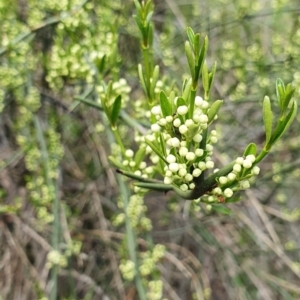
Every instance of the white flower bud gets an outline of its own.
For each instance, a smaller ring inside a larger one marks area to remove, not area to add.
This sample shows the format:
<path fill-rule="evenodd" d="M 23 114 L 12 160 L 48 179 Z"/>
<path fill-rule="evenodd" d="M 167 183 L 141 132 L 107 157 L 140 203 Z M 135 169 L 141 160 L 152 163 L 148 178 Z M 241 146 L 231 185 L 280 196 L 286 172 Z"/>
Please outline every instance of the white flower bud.
<path fill-rule="evenodd" d="M 136 170 L 134 173 L 135 175 L 140 176 L 142 175 L 142 172 L 140 170 Z"/>
<path fill-rule="evenodd" d="M 147 166 L 146 162 L 141 162 L 139 166 L 139 168 L 143 170 L 143 168 L 144 170 Z"/>
<path fill-rule="evenodd" d="M 195 153 L 191 152 L 189 152 L 185 155 L 187 156 L 185 156 L 188 161 L 193 161 L 194 160 L 196 156 Z"/>
<path fill-rule="evenodd" d="M 223 176 L 222 175 L 219 179 L 220 184 L 222 185 L 226 184 L 228 180 L 227 177 Z"/>
<path fill-rule="evenodd" d="M 233 167 L 233 171 L 237 173 L 239 173 L 241 170 L 241 165 L 236 163 Z"/>
<path fill-rule="evenodd" d="M 168 177 L 164 177 L 164 184 L 171 184 L 172 182 L 172 178 Z"/>
<path fill-rule="evenodd" d="M 207 167 L 206 168 L 206 163 L 202 161 L 198 163 L 198 166 L 200 170 L 204 171 Z"/>
<path fill-rule="evenodd" d="M 166 170 L 165 173 L 166 178 L 167 177 L 171 177 L 173 174 L 170 170 Z"/>
<path fill-rule="evenodd" d="M 150 158 L 153 164 L 157 164 L 159 161 L 159 156 L 155 154 L 156 155 L 152 155 Z"/>
<path fill-rule="evenodd" d="M 202 138 L 203 137 L 199 134 L 197 134 L 193 137 L 193 141 L 197 143 L 201 142 Z"/>
<path fill-rule="evenodd" d="M 185 115 L 188 111 L 188 107 L 185 105 L 181 106 L 180 105 L 177 109 L 177 113 L 180 115 Z"/>
<path fill-rule="evenodd" d="M 181 134 L 185 134 L 188 130 L 187 126 L 186 125 L 182 125 L 179 127 L 179 131 Z"/>
<path fill-rule="evenodd" d="M 208 116 L 204 114 L 199 117 L 199 122 L 204 124 L 208 122 Z"/>
<path fill-rule="evenodd" d="M 207 161 L 206 164 L 206 168 L 208 169 L 212 169 L 214 166 L 214 162 L 212 161 Z"/>
<path fill-rule="evenodd" d="M 219 187 L 217 187 L 213 189 L 213 193 L 219 195 L 223 194 L 222 193 L 222 189 Z"/>
<path fill-rule="evenodd" d="M 189 186 L 189 187 L 192 191 L 195 187 L 195 183 L 190 183 Z"/>
<path fill-rule="evenodd" d="M 165 118 L 161 118 L 160 120 L 159 118 L 158 124 L 161 126 L 166 126 L 167 122 Z"/>
<path fill-rule="evenodd" d="M 189 119 L 188 118 L 185 122 L 185 124 L 188 128 L 189 127 L 194 124 L 193 120 Z"/>
<path fill-rule="evenodd" d="M 154 173 L 153 172 L 153 168 L 154 167 L 150 166 L 145 169 L 145 173 L 150 174 Z"/>
<path fill-rule="evenodd" d="M 166 161 L 169 163 L 173 163 L 176 162 L 176 157 L 174 155 L 170 154 L 166 157 Z"/>
<path fill-rule="evenodd" d="M 244 161 L 244 158 L 243 157 L 239 157 L 236 159 L 236 163 L 242 165 Z"/>
<path fill-rule="evenodd" d="M 180 189 L 184 192 L 188 190 L 188 186 L 186 184 L 182 184 L 180 187 Z"/>
<path fill-rule="evenodd" d="M 181 124 L 181 122 L 179 118 L 176 118 L 173 122 L 174 127 L 179 127 Z"/>
<path fill-rule="evenodd" d="M 247 169 L 248 169 L 252 167 L 252 162 L 250 161 L 251 160 L 245 159 L 243 163 L 243 167 Z"/>
<path fill-rule="evenodd" d="M 159 115 L 161 113 L 161 109 L 159 105 L 155 105 L 157 106 L 152 107 L 151 112 L 153 115 Z"/>
<path fill-rule="evenodd" d="M 178 175 L 182 177 L 183 177 L 187 174 L 187 170 L 183 168 L 180 168 L 178 172 Z"/>
<path fill-rule="evenodd" d="M 182 147 L 186 147 L 187 143 L 186 141 L 181 141 L 180 144 Z"/>
<path fill-rule="evenodd" d="M 247 154 L 246 159 L 252 162 L 253 163 L 254 163 L 256 158 L 254 158 L 256 157 L 252 154 L 249 155 L 248 156 Z"/>
<path fill-rule="evenodd" d="M 248 180 L 244 180 L 240 182 L 240 187 L 243 189 L 248 189 L 250 186 L 250 184 Z"/>
<path fill-rule="evenodd" d="M 199 149 L 199 148 L 195 150 L 195 153 L 197 157 L 201 157 L 204 153 L 204 150 L 203 149 Z"/>
<path fill-rule="evenodd" d="M 130 161 L 129 164 L 130 167 L 135 167 L 136 165 L 135 161 Z"/>
<path fill-rule="evenodd" d="M 206 150 L 210 152 L 214 151 L 213 150 L 213 146 L 211 144 L 207 144 L 206 146 Z"/>
<path fill-rule="evenodd" d="M 195 177 L 199 177 L 200 176 L 202 172 L 199 168 L 195 168 L 192 173 L 193 176 Z"/>
<path fill-rule="evenodd" d="M 236 174 L 231 172 L 231 173 L 228 174 L 227 177 L 229 181 L 232 181 L 236 179 Z"/>
<path fill-rule="evenodd" d="M 133 150 L 129 149 L 128 148 L 125 152 L 125 156 L 129 158 L 131 158 L 135 155 L 134 154 Z"/>
<path fill-rule="evenodd" d="M 173 117 L 171 116 L 166 116 L 166 118 L 165 118 L 168 123 L 171 123 L 173 121 Z"/>
<path fill-rule="evenodd" d="M 175 137 L 171 139 L 171 143 L 172 147 L 179 147 L 180 146 L 180 142 L 178 138 Z"/>
<path fill-rule="evenodd" d="M 211 132 L 211 136 L 217 136 L 217 131 L 216 130 L 212 130 Z"/>
<path fill-rule="evenodd" d="M 199 96 L 196 96 L 195 99 L 195 105 L 199 107 L 201 107 L 203 103 L 203 98 Z"/>
<path fill-rule="evenodd" d="M 188 149 L 185 147 L 181 147 L 179 150 L 179 155 L 182 156 L 186 156 L 187 152 L 188 154 Z"/>
<path fill-rule="evenodd" d="M 179 167 L 177 163 L 170 163 L 169 166 L 169 170 L 174 173 L 176 173 L 179 169 Z"/>
<path fill-rule="evenodd" d="M 207 101 L 203 101 L 202 106 L 200 106 L 204 109 L 207 109 L 209 107 L 209 103 Z"/>
<path fill-rule="evenodd" d="M 215 144 L 216 142 L 217 144 L 218 138 L 215 136 L 211 136 L 210 139 L 211 143 Z"/>
<path fill-rule="evenodd" d="M 189 182 L 193 180 L 193 178 L 192 174 L 188 173 L 187 173 L 184 178 L 187 182 Z"/>
<path fill-rule="evenodd" d="M 258 175 L 260 172 L 260 168 L 258 166 L 254 166 L 252 170 L 252 174 L 254 175 Z"/>
<path fill-rule="evenodd" d="M 233 194 L 233 193 L 232 189 L 228 188 L 227 187 L 224 191 L 224 196 L 228 198 L 230 198 Z"/>
<path fill-rule="evenodd" d="M 151 130 L 154 132 L 158 132 L 162 129 L 161 128 L 158 124 L 154 123 L 156 124 L 152 124 L 151 126 Z"/>

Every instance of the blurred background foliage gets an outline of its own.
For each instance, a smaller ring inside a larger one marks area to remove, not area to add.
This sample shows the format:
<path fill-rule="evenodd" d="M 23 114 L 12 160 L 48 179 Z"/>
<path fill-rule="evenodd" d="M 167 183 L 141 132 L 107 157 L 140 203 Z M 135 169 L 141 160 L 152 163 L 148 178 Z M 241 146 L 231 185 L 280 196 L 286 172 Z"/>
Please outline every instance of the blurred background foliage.
<path fill-rule="evenodd" d="M 123 208 L 120 204 L 120 180 L 108 160 L 108 155 L 115 153 L 115 145 L 104 115 L 96 109 L 80 103 L 78 99 L 89 99 L 99 104 L 105 92 L 104 83 L 113 80 L 113 98 L 122 93 L 123 108 L 133 120 L 139 116 L 139 104 L 144 98 L 137 74 L 137 65 L 141 59 L 138 30 L 132 16 L 135 12 L 133 1 L 69 0 L 2 0 L 0 4 L 0 293 L 1 299 L 138 299 L 138 291 L 134 283 L 121 274 L 119 266 L 128 251 L 124 238 L 125 228 L 115 220 L 122 219 Z M 147 279 L 159 277 L 163 284 L 163 299 L 300 299 L 300 279 L 299 126 L 299 116 L 277 147 L 261 165 L 261 173 L 254 187 L 242 194 L 242 202 L 225 206 L 232 210 L 230 216 L 193 209 L 194 203 L 183 200 L 171 194 L 148 193 L 145 198 L 147 220 L 151 220 L 152 230 L 145 232 L 137 230 L 136 252 L 146 257 L 151 243 L 164 245 L 167 252 Z M 178 86 L 188 71 L 184 50 L 187 26 L 208 36 L 210 41 L 208 64 L 218 63 L 213 92 L 214 99 L 224 99 L 225 103 L 216 126 L 220 136 L 215 159 L 221 163 L 226 163 L 240 154 L 251 140 L 260 145 L 264 142 L 261 101 L 266 93 L 275 101 L 275 81 L 278 76 L 285 82 L 292 82 L 299 98 L 300 84 L 300 10 L 298 1 L 276 0 L 245 1 L 241 0 L 199 1 L 155 0 L 154 56 L 162 71 L 162 87 Z M 132 129 L 121 120 L 118 128 L 128 148 L 135 148 Z M 127 192 L 130 181 L 126 181 Z"/>

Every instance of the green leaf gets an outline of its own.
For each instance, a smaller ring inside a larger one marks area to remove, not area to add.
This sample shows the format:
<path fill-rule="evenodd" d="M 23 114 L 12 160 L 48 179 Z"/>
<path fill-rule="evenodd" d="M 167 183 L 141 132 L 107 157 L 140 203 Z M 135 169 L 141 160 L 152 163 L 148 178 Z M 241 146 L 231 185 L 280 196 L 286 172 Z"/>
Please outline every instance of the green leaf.
<path fill-rule="evenodd" d="M 202 69 L 202 81 L 205 94 L 207 95 L 207 94 L 209 90 L 209 75 L 207 65 L 205 61 L 204 61 Z"/>
<path fill-rule="evenodd" d="M 136 167 L 139 168 L 140 164 L 144 159 L 145 158 L 146 150 L 145 148 L 139 148 L 139 149 L 136 153 L 134 158 L 135 164 L 136 162 Z"/>
<path fill-rule="evenodd" d="M 276 91 L 277 99 L 279 104 L 279 108 L 280 106 L 281 110 L 283 110 L 283 106 L 285 93 L 285 87 L 283 82 L 279 77 L 276 81 Z"/>
<path fill-rule="evenodd" d="M 112 129 L 116 129 L 116 123 L 119 116 L 119 115 L 121 108 L 121 102 L 122 104 L 121 97 L 122 99 L 121 95 L 118 95 L 115 100 L 112 107 L 110 120 L 111 120 Z"/>
<path fill-rule="evenodd" d="M 191 74 L 191 76 L 193 79 L 194 81 L 195 77 L 195 62 L 194 55 L 192 51 L 191 47 L 188 41 L 186 41 L 185 46 L 185 51 L 187 59 Z"/>
<path fill-rule="evenodd" d="M 146 138 L 145 141 L 147 145 L 149 145 L 152 150 L 167 164 L 168 164 L 166 160 L 163 155 L 163 154 L 160 150 L 156 145 Z"/>
<path fill-rule="evenodd" d="M 124 169 L 124 167 L 121 162 L 114 157 L 112 156 L 107 157 L 109 158 L 109 159 L 114 165 L 120 169 Z"/>
<path fill-rule="evenodd" d="M 263 103 L 263 119 L 265 128 L 266 138 L 265 145 L 267 145 L 271 139 L 273 123 L 273 113 L 272 113 L 270 100 L 268 96 L 265 96 Z"/>
<path fill-rule="evenodd" d="M 215 62 L 209 75 L 209 92 L 211 88 L 214 80 L 216 70 L 217 64 L 216 62 Z"/>
<path fill-rule="evenodd" d="M 241 197 L 232 197 L 228 199 L 227 198 L 225 202 L 228 203 L 233 203 L 237 202 L 241 200 Z"/>
<path fill-rule="evenodd" d="M 251 154 L 255 156 L 256 156 L 257 151 L 257 147 L 255 143 L 250 143 L 245 150 L 243 156 L 251 155 Z"/>
<path fill-rule="evenodd" d="M 142 37 L 144 37 L 145 31 L 144 32 L 144 27 L 138 16 L 134 15 L 133 18 L 134 18 L 139 29 L 142 35 Z"/>
<path fill-rule="evenodd" d="M 142 65 L 140 64 L 138 64 L 138 72 L 140 81 L 146 94 L 147 95 L 148 95 L 147 90 L 146 82 L 145 81 L 143 72 Z"/>
<path fill-rule="evenodd" d="M 199 125 L 195 124 L 192 124 L 192 125 L 188 127 L 188 130 L 186 134 L 185 135 L 188 141 L 189 140 L 191 141 L 195 135 L 196 135 L 199 130 Z"/>
<path fill-rule="evenodd" d="M 171 185 L 167 185 L 163 183 L 150 183 L 138 182 L 134 182 L 134 186 L 138 186 L 139 187 L 153 190 L 162 191 L 168 191 L 173 190 L 173 186 Z"/>
<path fill-rule="evenodd" d="M 178 97 L 176 105 L 178 109 L 179 106 L 183 106 L 183 105 L 187 106 L 186 101 L 185 102 L 184 98 L 180 97 Z"/>
<path fill-rule="evenodd" d="M 194 39 L 195 35 L 194 32 L 191 27 L 187 27 L 187 34 L 189 41 L 191 45 L 194 45 Z"/>
<path fill-rule="evenodd" d="M 186 102 L 187 104 L 190 97 L 190 94 L 191 90 L 192 80 L 190 79 L 188 80 L 187 80 L 185 85 L 184 88 L 183 92 L 182 97 Z"/>
<path fill-rule="evenodd" d="M 161 91 L 160 94 L 160 104 L 162 112 L 162 113 L 164 117 L 172 115 L 172 107 L 170 102 L 169 101 L 169 100 L 163 91 Z"/>
<path fill-rule="evenodd" d="M 292 88 L 290 84 L 288 84 L 285 91 L 285 98 L 283 104 L 283 112 L 285 112 L 289 105 L 291 99 L 295 91 L 295 88 Z"/>
<path fill-rule="evenodd" d="M 214 119 L 214 118 L 217 114 L 223 103 L 223 100 L 216 100 L 211 106 L 207 114 L 208 116 L 208 124 L 210 124 Z"/>
<path fill-rule="evenodd" d="M 195 57 L 199 56 L 200 50 L 200 35 L 198 32 L 194 37 L 194 51 Z"/>
<path fill-rule="evenodd" d="M 213 210 L 220 213 L 224 214 L 229 215 L 231 214 L 231 210 L 223 205 L 221 204 L 211 204 Z"/>
<path fill-rule="evenodd" d="M 166 151 L 166 147 L 165 140 L 162 133 L 161 132 L 159 136 L 160 140 L 160 143 L 159 143 L 164 157 L 168 156 L 167 155 Z"/>
<path fill-rule="evenodd" d="M 142 8 L 140 4 L 137 0 L 134 0 L 134 3 L 136 7 L 137 11 L 140 16 L 142 16 Z"/>

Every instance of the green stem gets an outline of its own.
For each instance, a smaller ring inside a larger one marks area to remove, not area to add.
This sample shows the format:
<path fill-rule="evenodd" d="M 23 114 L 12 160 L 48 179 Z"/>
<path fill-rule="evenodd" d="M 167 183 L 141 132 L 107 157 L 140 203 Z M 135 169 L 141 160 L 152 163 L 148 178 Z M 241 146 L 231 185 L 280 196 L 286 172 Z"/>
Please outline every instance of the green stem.
<path fill-rule="evenodd" d="M 190 97 L 190 101 L 189 116 L 192 119 L 193 118 L 194 108 L 195 99 L 197 90 L 197 88 L 195 89 L 192 88 L 191 90 Z"/>

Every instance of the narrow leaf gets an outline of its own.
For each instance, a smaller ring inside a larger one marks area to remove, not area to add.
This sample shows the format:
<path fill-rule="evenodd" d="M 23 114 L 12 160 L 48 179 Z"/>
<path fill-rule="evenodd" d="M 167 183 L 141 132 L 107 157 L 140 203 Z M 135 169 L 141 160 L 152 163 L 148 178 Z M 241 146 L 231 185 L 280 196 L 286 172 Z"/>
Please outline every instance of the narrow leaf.
<path fill-rule="evenodd" d="M 188 27 L 187 30 L 187 34 L 189 41 L 191 45 L 194 45 L 194 38 L 195 36 L 194 32 L 191 27 Z"/>
<path fill-rule="evenodd" d="M 243 156 L 251 155 L 251 154 L 255 156 L 256 156 L 257 151 L 257 147 L 255 143 L 250 143 L 245 150 Z"/>
<path fill-rule="evenodd" d="M 200 35 L 201 34 L 197 33 L 194 38 L 194 51 L 195 57 L 198 57 L 200 53 Z"/>
<path fill-rule="evenodd" d="M 283 105 L 283 112 L 285 112 L 289 105 L 291 99 L 295 91 L 295 88 L 292 88 L 290 84 L 288 84 L 286 88 L 285 95 L 285 97 Z"/>
<path fill-rule="evenodd" d="M 208 124 L 212 122 L 214 119 L 214 118 L 217 114 L 223 103 L 223 100 L 216 100 L 211 106 L 207 114 L 208 116 Z"/>
<path fill-rule="evenodd" d="M 207 66 L 206 61 L 204 61 L 202 69 L 202 81 L 205 94 L 207 95 L 207 94 L 209 90 L 209 75 Z"/>
<path fill-rule="evenodd" d="M 214 80 L 216 70 L 217 64 L 216 62 L 215 62 L 209 75 L 209 92 L 211 88 Z"/>
<path fill-rule="evenodd" d="M 138 169 L 141 163 L 144 159 L 145 157 L 146 149 L 144 148 L 139 148 L 139 149 L 136 153 L 134 158 L 135 164 L 136 162 L 136 166 Z"/>
<path fill-rule="evenodd" d="M 272 133 L 273 115 L 271 108 L 271 105 L 270 100 L 268 96 L 265 96 L 263 103 L 263 119 L 265 128 L 266 138 L 265 144 L 267 145 L 269 142 L 271 138 Z"/>
<path fill-rule="evenodd" d="M 186 102 L 187 104 L 190 97 L 190 96 L 192 81 L 190 78 L 188 81 L 187 79 L 183 92 L 182 97 Z"/>
<path fill-rule="evenodd" d="M 177 102 L 176 106 L 177 104 L 177 108 L 180 106 L 184 106 L 185 105 L 186 106 L 187 105 L 185 100 L 181 97 L 178 97 Z"/>
<path fill-rule="evenodd" d="M 163 183 L 151 183 L 135 182 L 134 185 L 139 187 L 153 190 L 162 191 L 168 191 L 173 190 L 173 186 L 171 185 L 167 185 Z"/>
<path fill-rule="evenodd" d="M 109 158 L 109 159 L 114 165 L 120 169 L 124 169 L 124 167 L 121 162 L 114 157 L 112 156 L 107 157 Z"/>
<path fill-rule="evenodd" d="M 168 164 L 166 160 L 158 147 L 156 147 L 156 145 L 149 140 L 147 139 L 145 139 L 145 141 L 156 154 L 167 164 Z"/>
<path fill-rule="evenodd" d="M 283 82 L 279 77 L 276 81 L 276 91 L 277 99 L 279 104 L 279 108 L 280 106 L 281 110 L 283 110 L 283 106 L 285 91 L 285 87 Z"/>
<path fill-rule="evenodd" d="M 188 41 L 186 41 L 185 46 L 185 50 L 187 59 L 191 74 L 191 76 L 193 79 L 194 81 L 195 75 L 195 60 L 194 55 L 192 51 L 191 47 Z"/>
<path fill-rule="evenodd" d="M 231 214 L 231 210 L 228 208 L 220 204 L 211 204 L 213 210 L 220 213 L 228 215 Z"/>
<path fill-rule="evenodd" d="M 164 117 L 172 115 L 172 107 L 170 102 L 169 101 L 169 100 L 163 91 L 161 91 L 160 94 L 160 104 L 162 112 L 162 113 Z"/>
<path fill-rule="evenodd" d="M 119 115 L 121 108 L 121 102 L 122 104 L 121 97 L 122 99 L 121 95 L 118 95 L 115 100 L 112 107 L 110 120 L 111 120 L 112 129 L 116 129 L 116 123 L 119 116 Z"/>

